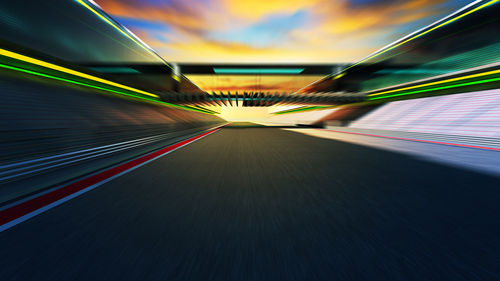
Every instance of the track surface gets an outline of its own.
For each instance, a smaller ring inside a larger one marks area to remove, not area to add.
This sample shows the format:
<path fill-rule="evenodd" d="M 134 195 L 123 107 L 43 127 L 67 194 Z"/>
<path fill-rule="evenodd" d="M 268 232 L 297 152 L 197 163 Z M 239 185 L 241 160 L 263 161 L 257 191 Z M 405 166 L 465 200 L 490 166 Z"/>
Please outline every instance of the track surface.
<path fill-rule="evenodd" d="M 500 276 L 500 179 L 422 161 L 403 155 L 332 140 L 316 138 L 275 128 L 226 128 L 120 177 L 100 187 L 0 234 L 0 280 L 430 280 L 499 280 Z"/>

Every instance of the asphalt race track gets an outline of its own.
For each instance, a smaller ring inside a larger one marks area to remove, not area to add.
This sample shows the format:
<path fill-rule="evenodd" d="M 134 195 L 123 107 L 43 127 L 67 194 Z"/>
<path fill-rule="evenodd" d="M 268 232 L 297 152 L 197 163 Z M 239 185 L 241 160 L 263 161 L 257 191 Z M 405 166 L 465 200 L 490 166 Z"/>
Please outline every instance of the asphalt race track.
<path fill-rule="evenodd" d="M 276 128 L 235 126 L 225 128 L 128 173 L 61 205 L 0 233 L 0 280 L 330 280 L 500 280 L 500 275 L 500 189 L 499 179 L 421 160 L 400 154 L 332 140 L 317 138 Z"/>

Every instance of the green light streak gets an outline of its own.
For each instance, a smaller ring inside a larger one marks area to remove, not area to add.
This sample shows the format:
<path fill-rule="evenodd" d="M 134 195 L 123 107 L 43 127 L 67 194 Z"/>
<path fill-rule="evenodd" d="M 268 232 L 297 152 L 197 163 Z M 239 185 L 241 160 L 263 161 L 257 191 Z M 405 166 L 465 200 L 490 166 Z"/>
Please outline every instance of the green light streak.
<path fill-rule="evenodd" d="M 500 81 L 500 77 L 498 78 L 494 78 L 476 81 L 446 86 L 436 87 L 437 88 L 426 89 L 409 92 L 390 95 L 386 96 L 372 97 L 368 97 L 368 100 L 374 100 L 388 98 L 399 96 L 408 95 L 426 92 L 434 91 L 453 88 L 461 87 L 465 86 L 481 84 L 493 82 L 498 81 Z"/>
<path fill-rule="evenodd" d="M 128 96 L 135 98 L 146 100 L 151 102 L 158 103 L 163 105 L 182 109 L 187 110 L 199 112 L 213 115 L 214 113 L 204 110 L 194 108 L 187 106 L 182 106 L 169 103 L 157 100 L 135 95 L 124 92 L 114 90 L 81 82 L 76 81 L 58 77 L 50 75 L 29 70 L 8 65 L 0 64 L 0 67 L 21 72 L 43 77 L 65 82 L 83 86 L 115 93 L 118 94 Z"/>

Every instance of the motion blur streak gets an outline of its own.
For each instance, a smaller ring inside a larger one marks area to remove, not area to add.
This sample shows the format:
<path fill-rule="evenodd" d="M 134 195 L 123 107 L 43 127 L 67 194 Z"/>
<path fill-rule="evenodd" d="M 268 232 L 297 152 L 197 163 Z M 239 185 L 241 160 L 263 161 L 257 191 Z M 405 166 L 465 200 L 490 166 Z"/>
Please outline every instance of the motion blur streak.
<path fill-rule="evenodd" d="M 49 274 L 56 271 L 60 279 L 86 280 L 104 274 L 119 276 L 121 280 L 133 280 L 141 276 L 147 279 L 159 279 L 163 276 L 178 276 L 177 280 L 200 280 L 213 275 L 213 280 L 307 280 L 313 274 L 316 280 L 397 280 L 401 274 L 411 280 L 430 279 L 434 276 L 442 276 L 441 280 L 453 280 L 452 275 L 474 280 L 496 279 L 495 258 L 497 251 L 498 179 L 390 152 L 338 141 L 322 139 L 268 127 L 238 127 L 234 124 L 197 142 L 113 180 L 96 189 L 1 233 L 4 245 L 0 250 L 0 263 L 9 265 L 0 272 L 2 278 L 34 279 L 31 272 Z M 107 263 L 113 256 L 128 267 L 112 266 Z M 19 270 L 27 258 L 33 270 Z M 401 263 L 414 269 L 400 269 Z M 354 167 L 363 168 L 362 177 Z M 455 266 L 455 259 L 460 259 L 460 267 Z M 456 228 L 470 224 L 474 227 Z M 78 269 L 83 263 L 87 269 Z"/>
<path fill-rule="evenodd" d="M 76 197 L 113 179 L 140 167 L 180 148 L 213 133 L 219 130 L 216 128 L 202 134 L 146 155 L 134 160 L 71 184 L 55 190 L 42 196 L 33 199 L 7 209 L 0 211 L 0 232 L 1 232 L 15 225 Z"/>
<path fill-rule="evenodd" d="M 348 132 L 336 130 L 329 129 L 329 131 L 341 133 L 370 136 L 384 138 L 403 140 L 409 141 L 422 142 L 427 143 L 440 144 L 454 146 L 472 148 L 490 150 L 496 151 L 500 151 L 500 148 L 489 147 L 472 145 L 461 144 L 445 142 L 436 141 L 422 140 L 409 138 L 397 137 L 379 135 L 354 132 Z"/>
<path fill-rule="evenodd" d="M 0 266 L 0 281 L 135 280 L 210 281 L 343 281 L 500 280 L 500 0 L 479 0 L 464 6 L 464 0 L 276 0 L 266 1 L 244 0 L 94 0 L 0 1 Z"/>
<path fill-rule="evenodd" d="M 428 86 L 437 85 L 446 83 L 451 82 L 463 80 L 490 75 L 495 74 L 499 74 L 500 70 L 495 70 L 493 71 L 489 71 L 472 75 L 468 75 L 456 78 L 448 79 L 447 79 L 440 81 L 422 84 L 414 86 L 401 88 L 399 89 L 391 90 L 377 93 L 369 94 L 368 96 L 384 95 L 385 94 L 402 91 L 411 89 L 420 88 Z M 485 79 L 487 80 L 483 80 L 475 82 L 473 83 L 485 83 L 493 81 L 497 81 L 499 79 Z M 467 83 L 462 83 L 464 84 L 459 84 L 453 86 L 459 87 L 458 86 L 458 85 L 462 86 L 466 85 L 470 85 Z"/>
<path fill-rule="evenodd" d="M 8 69 L 27 73 L 48 78 L 53 79 L 84 86 L 97 89 L 132 97 L 142 99 L 147 101 L 164 105 L 177 108 L 205 113 L 208 114 L 214 114 L 214 112 L 188 106 L 184 106 L 163 102 L 155 99 L 151 99 L 147 98 L 141 96 L 133 95 L 127 93 L 114 90 L 93 85 L 89 84 L 62 78 L 49 75 L 32 71 L 11 66 L 0 64 L 0 68 L 1 67 Z"/>
<path fill-rule="evenodd" d="M 158 55 L 152 51 L 152 49 L 139 39 L 132 33 L 132 37 L 129 33 L 128 35 L 129 30 L 125 31 L 107 18 L 97 11 L 96 10 L 96 9 L 90 6 L 94 4 L 90 4 L 86 3 L 82 0 L 75 0 L 79 3 L 92 12 L 111 26 L 113 27 L 128 38 L 134 42 L 145 50 L 153 55 L 153 56 L 158 57 Z M 171 68 L 171 66 L 166 63 L 165 64 L 165 65 Z"/>
<path fill-rule="evenodd" d="M 19 60 L 51 69 L 73 75 L 87 79 L 117 87 L 121 88 L 135 92 L 145 95 L 157 98 L 160 96 L 150 93 L 137 89 L 117 83 L 104 79 L 97 77 L 84 73 L 43 61 L 23 55 L 3 49 L 0 49 L 0 55 Z"/>
<path fill-rule="evenodd" d="M 466 86 L 480 84 L 498 81 L 500 81 L 500 78 L 495 78 L 491 79 L 487 79 L 478 81 L 463 83 L 447 86 L 439 87 L 423 90 L 413 91 L 399 94 L 395 94 L 381 97 L 370 97 L 371 100 L 384 98 L 397 97 L 395 96 L 407 95 L 426 92 L 434 91 L 453 88 Z"/>

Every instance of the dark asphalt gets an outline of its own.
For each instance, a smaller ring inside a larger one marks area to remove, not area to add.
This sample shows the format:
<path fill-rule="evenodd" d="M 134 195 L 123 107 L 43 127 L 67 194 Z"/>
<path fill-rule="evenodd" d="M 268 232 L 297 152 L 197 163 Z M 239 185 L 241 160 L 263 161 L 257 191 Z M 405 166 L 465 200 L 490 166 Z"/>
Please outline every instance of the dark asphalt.
<path fill-rule="evenodd" d="M 419 160 L 408 156 L 332 140 L 317 138 L 274 128 L 227 128 L 187 146 L 0 234 L 0 280 L 325 280 L 500 280 L 500 179 Z"/>

